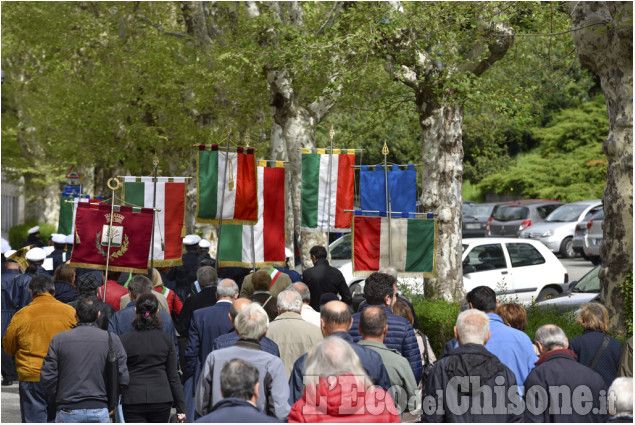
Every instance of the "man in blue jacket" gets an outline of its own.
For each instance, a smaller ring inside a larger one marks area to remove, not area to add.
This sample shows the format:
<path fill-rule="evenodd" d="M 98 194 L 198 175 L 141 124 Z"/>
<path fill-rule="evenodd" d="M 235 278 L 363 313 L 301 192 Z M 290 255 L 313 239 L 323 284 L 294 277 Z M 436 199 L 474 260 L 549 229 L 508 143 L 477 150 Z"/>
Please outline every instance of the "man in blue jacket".
<path fill-rule="evenodd" d="M 364 296 L 367 302 L 367 306 L 380 306 L 386 311 L 387 315 L 388 331 L 383 343 L 388 348 L 398 350 L 408 361 L 418 383 L 421 379 L 422 373 L 422 359 L 412 325 L 407 319 L 393 314 L 391 309 L 396 299 L 397 290 L 396 285 L 396 278 L 388 274 L 376 272 L 370 275 L 365 281 Z M 359 329 L 360 313 L 353 314 L 353 323 L 349 333 L 355 342 L 361 341 L 362 337 Z"/>
<path fill-rule="evenodd" d="M 220 376 L 220 383 L 223 399 L 215 404 L 210 413 L 196 420 L 197 423 L 278 423 L 278 419 L 267 415 L 258 410 L 256 405 L 259 394 L 259 371 L 253 364 L 245 360 L 236 358 L 227 362 L 222 368 Z"/>

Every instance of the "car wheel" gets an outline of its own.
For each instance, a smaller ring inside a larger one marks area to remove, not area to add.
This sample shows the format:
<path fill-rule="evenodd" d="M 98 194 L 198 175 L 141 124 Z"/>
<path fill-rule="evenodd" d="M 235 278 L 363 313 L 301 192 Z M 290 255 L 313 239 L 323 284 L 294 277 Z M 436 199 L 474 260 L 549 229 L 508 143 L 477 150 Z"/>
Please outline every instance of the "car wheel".
<path fill-rule="evenodd" d="M 352 296 L 358 295 L 362 295 L 363 297 L 363 290 L 361 286 L 358 282 L 357 282 L 350 284 L 349 289 L 350 291 Z"/>
<path fill-rule="evenodd" d="M 559 295 L 559 293 L 556 289 L 552 288 L 544 288 L 539 294 L 539 295 L 536 301 L 538 302 L 553 298 Z"/>
<path fill-rule="evenodd" d="M 599 265 L 601 262 L 601 260 L 599 256 L 592 256 L 588 258 L 592 263 L 595 266 Z"/>
<path fill-rule="evenodd" d="M 563 258 L 571 258 L 575 257 L 576 254 L 573 248 L 573 244 L 572 237 L 567 237 L 562 241 L 559 252 Z"/>

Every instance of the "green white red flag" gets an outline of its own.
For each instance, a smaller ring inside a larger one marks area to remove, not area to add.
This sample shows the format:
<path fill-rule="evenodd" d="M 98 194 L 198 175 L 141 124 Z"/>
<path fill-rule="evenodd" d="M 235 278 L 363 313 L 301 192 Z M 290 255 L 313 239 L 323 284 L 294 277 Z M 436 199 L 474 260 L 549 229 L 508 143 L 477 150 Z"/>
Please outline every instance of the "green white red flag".
<path fill-rule="evenodd" d="M 353 229 L 353 269 L 356 274 L 363 275 L 375 271 L 383 267 L 394 266 L 398 272 L 421 275 L 425 277 L 434 277 L 435 269 L 436 224 L 435 219 L 413 218 L 400 218 L 374 217 L 355 215 Z M 390 238 L 392 242 L 392 262 L 390 257 L 389 242 Z"/>
<path fill-rule="evenodd" d="M 258 219 L 258 204 L 256 188 L 256 166 L 253 148 L 244 148 L 240 147 L 228 153 L 221 149 L 216 145 L 200 145 L 197 158 L 197 201 L 196 222 L 219 224 L 222 208 L 222 216 L 223 224 L 255 224 Z"/>
<path fill-rule="evenodd" d="M 156 188 L 156 199 L 153 203 L 155 192 L 153 177 L 124 176 L 124 205 L 134 207 L 152 208 L 154 204 L 159 211 L 155 211 L 154 234 L 154 250 L 149 252 L 154 255 L 153 262 L 155 267 L 164 267 L 182 265 L 182 240 L 185 235 L 185 226 L 184 222 L 185 208 L 186 177 L 157 177 Z"/>
<path fill-rule="evenodd" d="M 302 162 L 301 228 L 305 231 L 338 232 L 350 232 L 352 214 L 343 211 L 353 209 L 354 195 L 354 173 L 355 157 L 354 150 L 346 150 L 334 149 L 332 156 L 323 149 L 317 149 L 316 153 L 311 153 L 311 149 L 303 149 Z"/>
<path fill-rule="evenodd" d="M 219 266 L 252 267 L 255 262 L 255 267 L 272 266 L 283 266 L 285 262 L 285 171 L 281 162 L 276 163 L 276 167 L 266 167 L 266 161 L 262 161 L 257 168 L 257 178 L 258 222 L 254 225 L 222 225 L 220 247 L 217 257 Z"/>
<path fill-rule="evenodd" d="M 153 210 L 148 208 L 135 209 L 123 206 L 115 208 L 111 218 L 111 205 L 105 204 L 91 205 L 87 203 L 81 203 L 77 206 L 75 225 L 75 240 L 70 262 L 70 266 L 102 270 L 106 270 L 106 258 L 109 257 L 108 270 L 136 273 L 147 273 L 147 268 L 151 237 L 153 218 Z"/>

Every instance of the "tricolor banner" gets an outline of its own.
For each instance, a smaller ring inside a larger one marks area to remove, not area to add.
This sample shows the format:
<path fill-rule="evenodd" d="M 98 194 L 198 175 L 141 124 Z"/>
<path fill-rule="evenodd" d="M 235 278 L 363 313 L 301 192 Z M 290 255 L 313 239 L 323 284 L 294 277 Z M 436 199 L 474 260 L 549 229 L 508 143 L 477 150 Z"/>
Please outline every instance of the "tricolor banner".
<path fill-rule="evenodd" d="M 261 161 L 257 169 L 257 178 L 258 222 L 254 225 L 223 225 L 221 230 L 220 249 L 217 258 L 220 267 L 253 267 L 254 263 L 257 268 L 265 266 L 283 266 L 285 262 L 285 170 L 282 166 L 282 162 L 276 162 L 276 167 L 266 167 L 266 161 Z"/>
<path fill-rule="evenodd" d="M 80 203 L 77 208 L 75 224 L 75 241 L 70 262 L 70 266 L 102 270 L 106 270 L 106 258 L 109 257 L 109 270 L 136 273 L 147 273 L 147 266 L 151 240 L 153 216 L 153 210 L 148 208 L 135 209 L 123 206 L 115 208 L 111 218 L 111 205 L 104 204 L 92 205 L 85 203 Z"/>
<path fill-rule="evenodd" d="M 254 152 L 253 148 L 238 148 L 234 151 L 225 152 L 216 145 L 200 145 L 197 158 L 197 205 L 196 218 L 197 222 L 218 224 L 221 217 L 221 207 L 223 224 L 255 224 L 258 219 L 258 205 L 256 189 L 256 168 Z"/>
<path fill-rule="evenodd" d="M 386 173 L 382 166 L 375 166 L 375 170 L 369 170 L 368 166 L 362 165 L 360 171 L 360 200 L 362 210 L 384 212 L 388 211 L 386 204 L 386 181 L 385 176 L 388 175 L 388 188 L 389 194 L 390 210 L 401 213 L 416 213 L 416 208 L 417 193 L 416 172 L 413 165 L 408 165 L 406 169 L 402 170 L 396 165 L 391 166 Z"/>
<path fill-rule="evenodd" d="M 353 271 L 361 275 L 376 271 L 380 268 L 391 266 L 395 267 L 397 271 L 409 274 L 423 275 L 423 277 L 433 277 L 435 272 L 436 228 L 436 223 L 434 219 L 412 219 L 408 218 L 392 219 L 385 217 L 372 217 L 355 215 L 353 229 Z M 390 238 L 392 242 L 392 263 L 389 256 L 389 224 L 391 233 Z"/>
<path fill-rule="evenodd" d="M 57 233 L 68 235 L 74 233 L 74 225 L 77 206 L 80 202 L 95 204 L 99 204 L 101 201 L 100 197 L 97 199 L 90 199 L 90 195 L 63 195 L 61 197 L 60 206 L 60 210 Z"/>
<path fill-rule="evenodd" d="M 155 212 L 153 262 L 155 267 L 164 267 L 182 265 L 182 240 L 185 235 L 185 227 L 184 223 L 185 209 L 186 177 L 157 177 L 155 208 L 159 210 Z M 124 205 L 134 207 L 152 208 L 155 195 L 153 177 L 146 177 L 124 176 Z"/>
<path fill-rule="evenodd" d="M 344 150 L 334 149 L 332 156 L 323 149 L 317 149 L 317 153 L 311 153 L 311 149 L 303 149 L 302 162 L 301 229 L 305 231 L 319 231 L 346 232 L 350 231 L 352 214 L 343 211 L 353 209 L 354 195 L 354 173 L 355 157 L 354 150 Z"/>

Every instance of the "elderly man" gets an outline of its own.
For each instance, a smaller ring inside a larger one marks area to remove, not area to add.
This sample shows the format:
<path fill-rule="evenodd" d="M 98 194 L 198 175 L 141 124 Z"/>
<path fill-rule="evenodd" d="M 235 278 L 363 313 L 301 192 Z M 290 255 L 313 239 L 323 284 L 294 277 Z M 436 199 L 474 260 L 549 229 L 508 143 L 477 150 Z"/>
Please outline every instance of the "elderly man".
<path fill-rule="evenodd" d="M 327 293 L 339 294 L 342 301 L 349 305 L 352 303 L 352 296 L 343 275 L 340 270 L 330 265 L 327 258 L 328 257 L 326 247 L 317 245 L 310 248 L 310 257 L 314 266 L 304 271 L 303 276 L 303 281 L 308 287 L 311 293 L 311 305 L 317 312 L 320 308 L 319 302 L 322 294 Z"/>
<path fill-rule="evenodd" d="M 522 402 L 519 396 L 514 373 L 484 347 L 491 334 L 489 330 L 490 318 L 481 311 L 470 309 L 459 314 L 453 331 L 460 346 L 435 363 L 427 380 L 424 393 L 422 422 L 522 422 Z M 509 406 L 515 406 L 516 410 L 508 411 Z M 434 410 L 429 406 L 435 406 Z"/>
<path fill-rule="evenodd" d="M 267 330 L 268 318 L 265 311 L 260 305 L 253 303 L 244 307 L 235 319 L 235 326 L 240 338 L 234 346 L 211 352 L 205 361 L 197 387 L 195 402 L 197 416 L 203 416 L 211 412 L 214 405 L 222 399 L 220 378 L 222 367 L 232 359 L 238 358 L 252 363 L 259 370 L 259 388 L 256 406 L 261 412 L 285 421 L 290 409 L 288 402 L 289 389 L 286 378 L 286 374 L 283 362 L 277 357 L 262 350 L 260 342 Z"/>
<path fill-rule="evenodd" d="M 263 267 L 258 270 L 269 274 L 271 281 L 269 289 L 268 289 L 272 296 L 276 297 L 281 292 L 287 288 L 292 282 L 289 276 L 273 267 Z M 240 297 L 250 298 L 254 293 L 255 289 L 252 280 L 255 274 L 255 272 L 244 277 L 241 288 Z"/>
<path fill-rule="evenodd" d="M 105 375 L 107 356 L 109 349 L 109 339 L 118 359 L 118 383 L 125 387 L 129 382 L 126 353 L 118 336 L 109 334 L 97 326 L 96 322 L 100 314 L 99 301 L 96 296 L 82 295 L 76 301 L 76 311 L 78 323 L 74 329 L 59 333 L 52 339 L 41 369 L 41 384 L 51 396 L 55 397 L 57 409 L 56 422 L 97 422 L 106 423 L 110 422 L 108 408 L 107 379 Z"/>
<path fill-rule="evenodd" d="M 259 411 L 256 406 L 259 395 L 259 371 L 254 365 L 247 361 L 235 358 L 225 363 L 221 370 L 220 383 L 223 399 L 214 405 L 210 413 L 198 419 L 196 423 L 276 423 L 280 421 Z"/>
<path fill-rule="evenodd" d="M 313 309 L 314 308 L 310 305 L 311 297 L 310 290 L 304 283 L 300 282 L 296 282 L 291 285 L 288 289 L 292 289 L 298 292 L 302 299 L 303 304 L 301 314 L 302 318 L 306 321 L 318 327 L 321 327 L 320 320 L 320 313 Z"/>
<path fill-rule="evenodd" d="M 422 374 L 422 361 L 417 340 L 412 326 L 407 319 L 393 314 L 391 309 L 396 300 L 397 289 L 396 284 L 397 281 L 395 277 L 384 273 L 374 272 L 365 280 L 364 295 L 368 305 L 380 306 L 387 313 L 388 331 L 383 343 L 389 348 L 397 350 L 408 360 L 416 380 L 419 382 Z M 361 340 L 361 335 L 359 331 L 360 313 L 353 314 L 353 324 L 349 332 L 355 342 Z"/>
<path fill-rule="evenodd" d="M 568 349 L 569 343 L 564 331 L 556 325 L 549 324 L 539 327 L 535 335 L 535 341 L 541 355 L 534 368 L 530 373 L 525 382 L 525 392 L 524 397 L 526 406 L 524 418 L 525 422 L 606 422 L 608 418 L 606 407 L 602 402 L 600 394 L 605 393 L 607 389 L 603 377 L 588 367 L 578 362 L 574 353 Z M 584 387 L 584 395 L 579 394 Z"/>
<path fill-rule="evenodd" d="M 300 356 L 309 351 L 315 344 L 323 339 L 321 329 L 305 321 L 301 316 L 302 304 L 302 300 L 299 293 L 293 290 L 285 290 L 280 293 L 277 298 L 277 305 L 279 314 L 277 318 L 269 324 L 267 334 L 278 346 L 280 350 L 281 356 L 287 372 L 287 378 L 289 378 L 295 362 Z"/>
<path fill-rule="evenodd" d="M 611 418 L 608 422 L 633 423 L 633 377 L 618 377 L 613 382 L 609 388 L 608 393 L 608 411 Z"/>
<path fill-rule="evenodd" d="M 253 286 L 253 294 L 248 298 L 253 302 L 258 302 L 264 308 L 268 315 L 270 323 L 278 316 L 277 297 L 272 295 L 269 289 L 272 287 L 272 280 L 270 274 L 266 271 L 260 270 L 253 273 L 251 277 L 251 282 Z"/>
<path fill-rule="evenodd" d="M 380 307 L 375 306 L 371 306 L 364 309 L 361 313 L 359 328 L 362 338 L 357 344 L 368 348 L 379 354 L 383 362 L 391 382 L 392 386 L 396 389 L 394 393 L 395 403 L 399 408 L 400 413 L 406 411 L 409 399 L 416 397 L 417 385 L 411 368 L 407 360 L 396 350 L 390 349 L 383 344 L 388 328 L 386 312 Z"/>
<path fill-rule="evenodd" d="M 379 386 L 385 390 L 389 390 L 391 386 L 390 379 L 387 372 L 380 355 L 368 348 L 355 343 L 348 332 L 353 322 L 351 315 L 350 307 L 346 304 L 340 301 L 331 301 L 323 305 L 321 312 L 321 330 L 324 338 L 334 335 L 344 340 L 349 343 L 358 356 L 364 369 L 374 384 Z M 305 366 L 308 353 L 306 353 L 295 362 L 289 381 L 290 395 L 290 404 L 295 403 L 302 395 L 304 384 Z"/>
<path fill-rule="evenodd" d="M 214 341 L 212 351 L 233 346 L 239 340 L 239 336 L 235 328 L 235 321 L 238 314 L 245 307 L 253 302 L 247 298 L 238 298 L 232 305 L 230 309 L 229 317 L 233 327 L 231 331 L 218 337 Z M 280 357 L 280 352 L 276 343 L 266 336 L 260 340 L 260 343 L 262 350 L 278 357 Z"/>
<path fill-rule="evenodd" d="M 19 382 L 20 407 L 22 422 L 45 422 L 52 421 L 55 416 L 55 402 L 46 392 L 40 382 L 40 372 L 43 360 L 48 350 L 51 339 L 59 333 L 71 329 L 76 324 L 75 309 L 54 299 L 55 286 L 52 279 L 44 275 L 36 275 L 29 281 L 29 291 L 33 300 L 30 304 L 20 310 L 15 314 L 8 327 L 2 341 L 2 345 L 7 353 L 15 356 Z"/>

